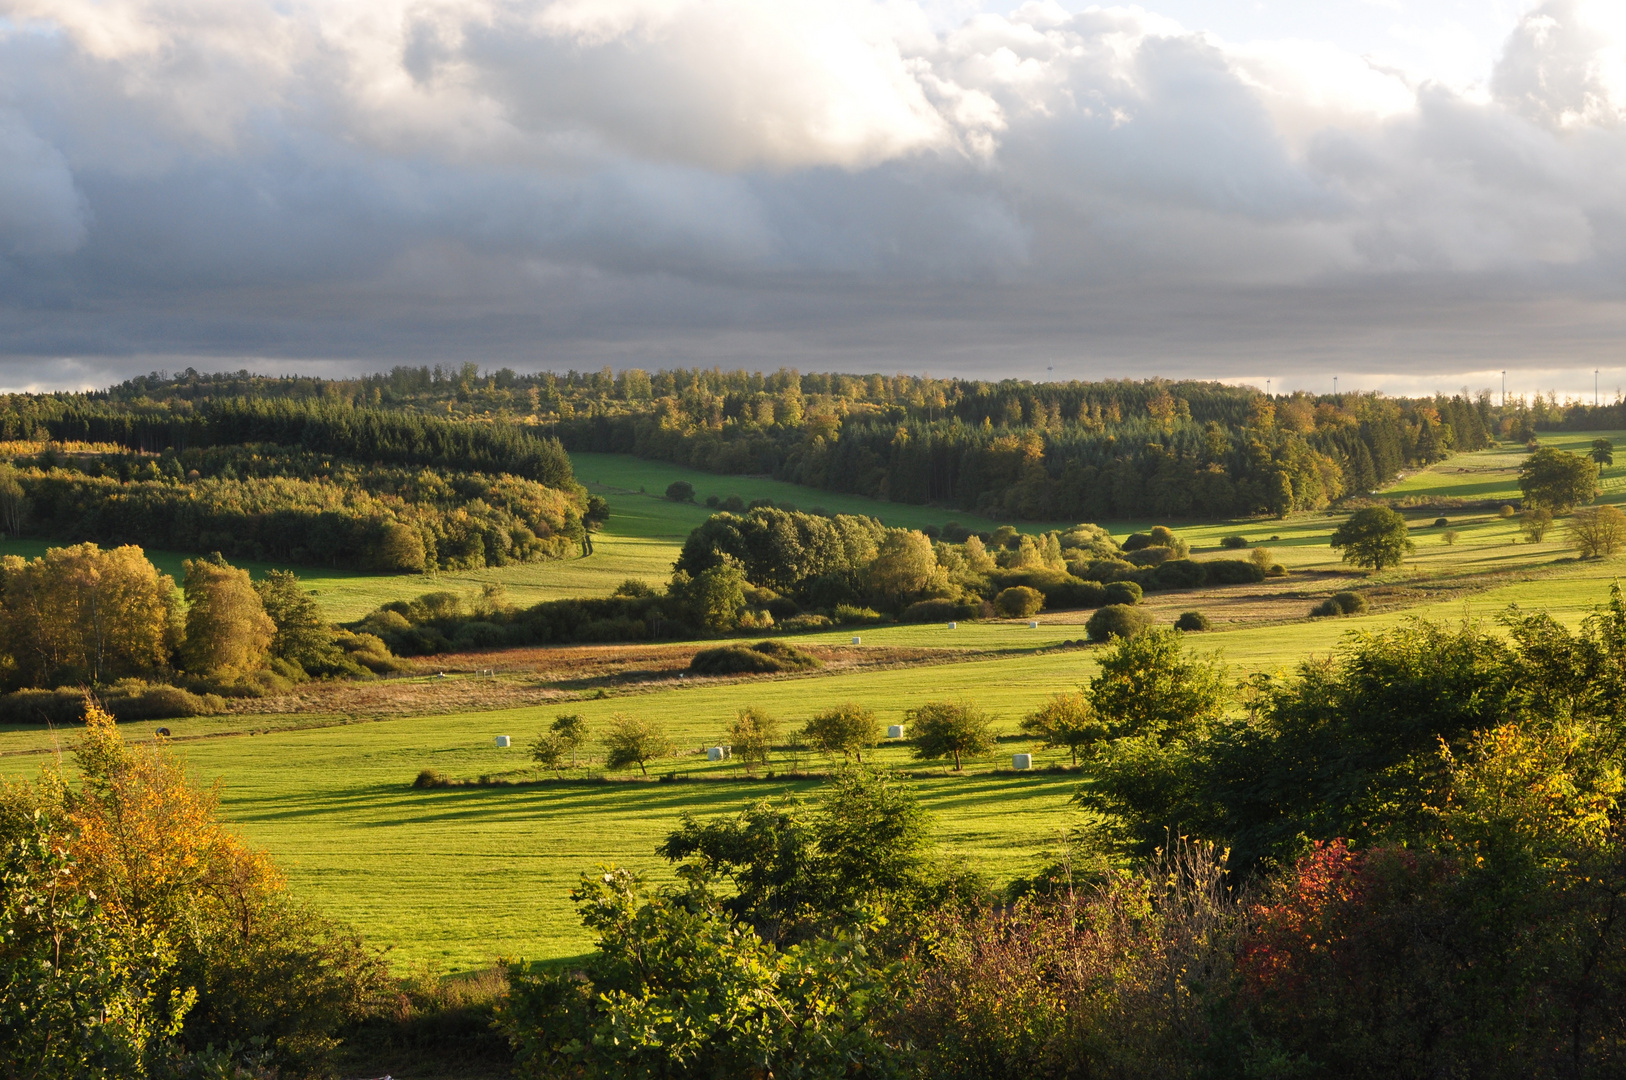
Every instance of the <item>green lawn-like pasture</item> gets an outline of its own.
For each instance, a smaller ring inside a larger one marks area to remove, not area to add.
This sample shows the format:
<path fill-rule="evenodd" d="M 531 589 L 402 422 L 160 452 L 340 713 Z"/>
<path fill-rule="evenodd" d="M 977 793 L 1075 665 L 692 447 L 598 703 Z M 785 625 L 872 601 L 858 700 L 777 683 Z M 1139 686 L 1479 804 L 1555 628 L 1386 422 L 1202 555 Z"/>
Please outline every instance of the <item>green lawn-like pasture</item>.
<path fill-rule="evenodd" d="M 424 767 L 460 779 L 534 777 L 523 745 L 559 711 L 581 712 L 596 729 L 616 710 L 659 719 L 685 753 L 653 768 L 703 778 L 738 774 L 737 764 L 709 764 L 698 750 L 721 739 L 729 718 L 749 704 L 798 726 L 819 708 L 851 700 L 873 708 L 883 723 L 901 723 L 908 708 L 932 699 L 969 699 L 994 714 L 1002 739 L 993 755 L 967 763 L 969 776 L 914 762 L 904 746 L 886 746 L 873 754 L 884 765 L 922 770 L 912 782 L 935 817 L 944 850 L 998 882 L 1031 870 L 1069 824 L 1077 774 L 990 772 L 1032 745 L 1018 735 L 1018 720 L 1051 693 L 1076 687 L 1095 672 L 1094 650 L 1058 647 L 1083 637 L 1084 612 L 1041 613 L 1037 629 L 1016 621 L 864 627 L 799 636 L 797 641 L 943 649 L 943 663 L 732 682 L 705 680 L 541 708 L 441 714 L 360 722 L 348 716 L 226 716 L 165 721 L 199 779 L 220 780 L 225 814 L 286 868 L 295 894 L 355 923 L 402 967 L 427 961 L 454 970 L 483 964 L 500 954 L 545 958 L 577 954 L 590 945 L 565 897 L 580 872 L 607 860 L 666 875 L 652 849 L 685 813 L 731 814 L 757 798 L 812 791 L 815 781 L 547 784 L 413 790 L 410 781 Z M 1235 533 L 1268 546 L 1291 571 L 1279 618 L 1190 637 L 1192 646 L 1221 653 L 1233 673 L 1290 671 L 1310 655 L 1328 653 L 1352 631 L 1381 629 L 1411 617 L 1492 619 L 1510 604 L 1548 611 L 1573 626 L 1602 601 L 1626 558 L 1581 562 L 1568 557 L 1560 524 L 1545 544 L 1524 544 L 1514 522 L 1489 513 L 1445 513 L 1459 541 L 1448 547 L 1431 514 L 1410 513 L 1415 551 L 1402 569 L 1369 576 L 1344 571 L 1327 539 L 1343 514 L 1306 513 L 1281 521 L 1171 523 L 1201 558 L 1246 556 L 1218 548 L 1219 538 Z M 610 455 L 584 455 L 579 474 L 611 500 L 612 516 L 590 559 L 439 576 L 378 576 L 296 568 L 336 617 L 355 617 L 385 600 L 438 588 L 472 591 L 488 579 L 505 582 L 516 602 L 566 595 L 604 595 L 626 576 L 664 581 L 682 538 L 708 511 L 660 499 L 666 483 L 682 475 L 705 493 L 763 497 L 842 512 L 865 502 L 763 480 L 716 477 Z M 1461 456 L 1408 477 L 1390 495 L 1516 499 L 1517 447 Z M 37 728 L 0 729 L 0 776 L 29 776 L 74 734 Z M 1380 609 L 1366 617 L 1299 620 L 1317 596 L 1346 587 L 1375 589 Z M 864 506 L 899 526 L 958 521 L 982 529 L 994 523 L 933 508 Z M 1626 498 L 1626 464 L 1605 470 L 1605 499 Z M 816 755 L 780 753 L 776 770 L 828 768 Z M 1585 450 L 1595 434 L 1543 437 L 1568 449 Z M 44 542 L 6 542 L 0 551 L 37 556 Z M 181 554 L 151 552 L 162 569 L 179 577 Z M 1148 598 L 1164 616 L 1184 603 L 1168 593 Z M 131 739 L 151 738 L 155 723 L 126 724 Z M 1062 752 L 1041 751 L 1038 765 L 1062 764 Z M 1154 523 L 1111 523 L 1117 536 Z M 501 733 L 515 744 L 502 751 L 492 741 Z"/>

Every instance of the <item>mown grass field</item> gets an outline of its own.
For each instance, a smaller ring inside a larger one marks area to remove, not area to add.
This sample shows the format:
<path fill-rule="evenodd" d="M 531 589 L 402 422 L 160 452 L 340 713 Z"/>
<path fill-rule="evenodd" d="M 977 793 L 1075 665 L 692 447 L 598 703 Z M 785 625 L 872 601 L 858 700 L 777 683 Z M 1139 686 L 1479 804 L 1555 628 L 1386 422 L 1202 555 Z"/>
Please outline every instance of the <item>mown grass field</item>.
<path fill-rule="evenodd" d="M 220 781 L 225 813 L 286 868 L 295 893 L 356 924 L 404 967 L 428 962 L 453 971 L 483 965 L 499 954 L 543 958 L 577 954 L 589 946 L 564 895 L 581 871 L 609 860 L 663 875 L 652 848 L 684 813 L 727 814 L 758 798 L 812 791 L 810 781 L 567 784 L 413 790 L 409 783 L 423 767 L 461 778 L 527 775 L 524 743 L 559 711 L 581 712 L 595 727 L 616 710 L 658 718 L 687 753 L 652 770 L 716 776 L 738 772 L 736 765 L 709 765 L 694 751 L 718 739 L 735 710 L 752 704 L 797 725 L 820 707 L 850 700 L 867 704 L 886 723 L 900 722 L 909 707 L 936 698 L 968 698 L 995 714 L 1002 739 L 996 754 L 951 777 L 942 766 L 911 781 L 936 817 L 942 849 L 999 882 L 1033 869 L 1067 826 L 1076 774 L 990 772 L 1022 749 L 1017 720 L 1052 692 L 1076 686 L 1094 672 L 1092 650 L 1058 647 L 1082 636 L 1083 613 L 1053 613 L 1031 630 L 1024 621 L 875 627 L 803 636 L 803 641 L 922 648 L 946 651 L 927 665 L 732 682 L 702 680 L 554 706 L 475 713 L 452 711 L 359 723 L 344 715 L 231 716 L 166 722 L 199 778 Z M 1515 524 L 1490 513 L 1446 514 L 1460 539 L 1448 547 L 1431 514 L 1413 520 L 1416 551 L 1403 569 L 1369 577 L 1344 572 L 1326 539 L 1343 515 L 1307 514 L 1284 521 L 1220 522 L 1178 527 L 1201 558 L 1217 557 L 1220 537 L 1236 532 L 1268 545 L 1293 572 L 1286 581 L 1190 596 L 1151 594 L 1147 603 L 1161 620 L 1188 606 L 1240 613 L 1191 643 L 1220 653 L 1235 673 L 1290 670 L 1309 655 L 1329 651 L 1349 632 L 1390 626 L 1413 615 L 1446 620 L 1493 616 L 1510 604 L 1546 609 L 1572 626 L 1603 599 L 1626 560 L 1580 562 L 1568 557 L 1561 527 L 1543 544 L 1522 543 Z M 582 477 L 609 492 L 613 516 L 592 560 L 493 571 L 516 595 L 603 594 L 628 575 L 661 580 L 681 538 L 706 512 L 637 493 L 633 480 L 654 492 L 669 468 L 609 457 L 582 463 Z M 1389 497 L 1515 499 L 1519 449 L 1463 455 L 1404 480 Z M 473 588 L 482 575 L 446 575 L 438 579 L 311 574 L 307 578 L 333 610 L 357 613 L 384 599 L 434 587 Z M 49 758 L 32 752 L 67 743 L 72 733 L 10 728 L 0 732 L 0 775 L 28 775 Z M 1314 597 L 1352 586 L 1368 589 L 1376 610 L 1359 618 L 1305 621 Z M 846 509 L 835 496 L 786 495 L 730 478 L 698 490 Z M 1626 499 L 1625 463 L 1605 471 L 1605 498 Z M 962 514 L 912 519 L 880 515 L 901 525 L 951 520 L 989 527 Z M 895 746 L 877 751 L 877 761 L 921 769 Z M 826 763 L 806 755 L 777 761 L 775 768 L 822 768 Z M 1593 435 L 1564 435 L 1552 441 L 1583 450 Z M 151 723 L 126 726 L 132 738 L 151 737 Z M 177 574 L 180 556 L 161 554 L 162 566 Z M 1112 523 L 1118 535 L 1150 523 Z M 513 736 L 514 748 L 495 748 L 497 734 Z M 1064 755 L 1046 751 L 1039 764 L 1060 764 Z M 423 685 L 455 687 L 458 676 Z"/>

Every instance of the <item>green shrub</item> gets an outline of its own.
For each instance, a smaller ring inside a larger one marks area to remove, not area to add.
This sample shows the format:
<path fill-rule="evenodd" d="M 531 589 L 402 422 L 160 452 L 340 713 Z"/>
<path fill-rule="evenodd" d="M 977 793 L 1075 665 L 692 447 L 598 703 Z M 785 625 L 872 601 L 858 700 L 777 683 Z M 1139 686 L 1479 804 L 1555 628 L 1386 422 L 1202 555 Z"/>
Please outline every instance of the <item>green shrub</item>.
<path fill-rule="evenodd" d="M 421 770 L 412 783 L 412 787 L 418 789 L 425 789 L 438 788 L 450 786 L 450 783 L 446 776 L 439 771 L 431 768 L 426 768 Z"/>
<path fill-rule="evenodd" d="M 1140 603 L 1144 595 L 1142 587 L 1133 581 L 1115 581 L 1107 584 L 1104 588 L 1104 600 L 1106 605 L 1134 605 Z"/>
<path fill-rule="evenodd" d="M 1188 611 L 1182 613 L 1177 619 L 1174 625 L 1177 630 L 1192 632 L 1205 631 L 1211 629 L 1210 619 L 1198 611 Z"/>
<path fill-rule="evenodd" d="M 119 721 L 162 719 L 221 714 L 227 710 L 227 701 L 214 693 L 196 694 L 176 686 L 149 683 L 134 679 L 126 679 L 112 685 L 101 695 L 103 705 Z"/>
<path fill-rule="evenodd" d="M 1026 618 L 1038 613 L 1043 608 L 1044 596 L 1037 590 L 1027 586 L 1016 586 L 1002 590 L 994 599 L 995 608 L 1004 616 L 1014 618 Z"/>
<path fill-rule="evenodd" d="M 822 663 L 814 656 L 785 643 L 776 641 L 763 641 L 751 646 L 737 644 L 702 650 L 691 659 L 689 669 L 696 674 L 713 675 L 769 673 L 822 667 Z"/>
<path fill-rule="evenodd" d="M 1248 542 L 1246 538 L 1239 535 L 1231 535 L 1222 538 L 1220 544 L 1223 548 L 1230 549 L 1242 549 L 1248 547 Z"/>
<path fill-rule="evenodd" d="M 1368 610 L 1368 603 L 1359 593 L 1347 592 L 1338 592 L 1313 608 L 1311 612 L 1312 617 L 1329 617 L 1353 615 L 1363 613 Z"/>
<path fill-rule="evenodd" d="M 909 623 L 942 622 L 976 618 L 979 606 L 961 601 L 945 599 L 931 599 L 917 602 L 906 608 L 899 618 L 901 622 Z"/>
<path fill-rule="evenodd" d="M 1178 559 L 1161 564 L 1153 571 L 1152 578 L 1153 584 L 1159 589 L 1187 589 L 1199 587 L 1205 583 L 1207 575 L 1203 564 L 1189 559 Z"/>
<path fill-rule="evenodd" d="M 883 622 L 885 617 L 873 609 L 846 604 L 837 604 L 831 614 L 836 623 L 846 625 L 865 625 Z"/>
<path fill-rule="evenodd" d="M 1235 559 L 1218 559 L 1199 564 L 1204 568 L 1207 585 L 1225 585 L 1258 583 L 1265 579 L 1267 570 L 1247 560 Z"/>
<path fill-rule="evenodd" d="M 1150 627 L 1152 621 L 1149 615 L 1138 608 L 1125 605 L 1113 604 L 1101 608 L 1092 615 L 1085 627 L 1087 639 L 1096 642 L 1103 642 L 1115 637 L 1128 638 Z"/>
<path fill-rule="evenodd" d="M 508 637 L 506 629 L 489 621 L 475 621 L 462 624 L 452 636 L 452 643 L 458 649 L 471 651 L 501 648 L 508 644 Z"/>
<path fill-rule="evenodd" d="M 1042 589 L 1046 606 L 1053 610 L 1092 608 L 1111 602 L 1108 598 L 1108 587 L 1099 582 L 1083 580 L 1069 575 L 1059 582 Z"/>
<path fill-rule="evenodd" d="M 1437 528 L 1443 528 L 1448 526 L 1449 522 L 1447 518 L 1442 516 L 1435 519 L 1433 526 Z"/>
<path fill-rule="evenodd" d="M 1498 509 L 1498 515 L 1500 518 L 1507 519 L 1514 517 L 1517 512 L 1512 505 L 1504 504 Z"/>
<path fill-rule="evenodd" d="M 63 687 L 54 690 L 26 689 L 0 696 L 0 723 L 13 724 L 45 724 L 62 725 L 77 723 L 83 719 L 87 695 L 83 689 Z"/>
<path fill-rule="evenodd" d="M 807 630 L 827 628 L 835 624 L 829 616 L 811 613 L 807 613 L 794 616 L 779 624 L 786 630 Z"/>
<path fill-rule="evenodd" d="M 1138 567 L 1156 567 L 1176 557 L 1172 548 L 1159 545 L 1151 545 L 1129 552 L 1125 560 Z"/>
<path fill-rule="evenodd" d="M 667 500 L 686 503 L 693 502 L 695 498 L 695 489 L 688 481 L 678 480 L 669 485 L 665 490 L 664 496 Z"/>

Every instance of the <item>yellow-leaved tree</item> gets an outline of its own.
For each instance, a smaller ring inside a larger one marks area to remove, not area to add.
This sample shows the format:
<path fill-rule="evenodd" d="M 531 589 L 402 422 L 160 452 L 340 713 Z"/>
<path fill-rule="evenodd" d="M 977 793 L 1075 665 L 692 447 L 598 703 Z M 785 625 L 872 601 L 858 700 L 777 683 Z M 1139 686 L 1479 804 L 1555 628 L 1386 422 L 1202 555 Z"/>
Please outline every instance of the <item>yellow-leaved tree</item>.
<path fill-rule="evenodd" d="M 217 1071 L 223 1055 L 251 1055 L 237 1064 L 303 1075 L 327 1072 L 339 1030 L 363 1015 L 384 984 L 386 969 L 353 931 L 290 900 L 282 876 L 264 853 L 252 849 L 220 819 L 218 787 L 200 787 L 189 778 L 183 761 L 161 746 L 127 746 L 110 715 L 92 702 L 74 755 L 81 778 L 77 785 L 59 768 L 47 768 L 36 782 L 0 782 L 0 965 L 27 976 L 27 985 L 0 984 L 0 1045 L 10 1045 L 0 1075 L 138 1078 L 153 1075 L 194 1075 L 186 1060 L 200 1050 Z"/>
<path fill-rule="evenodd" d="M 186 669 L 197 674 L 223 674 L 251 672 L 264 666 L 276 628 L 247 572 L 216 559 L 186 560 L 183 586 L 188 607 L 185 625 L 185 639 L 180 651 Z"/>
<path fill-rule="evenodd" d="M 90 543 L 52 549 L 33 561 L 10 555 L 0 560 L 0 649 L 10 660 L 9 682 L 15 686 L 54 686 L 79 682 L 101 683 L 127 676 L 142 676 L 165 670 L 179 633 L 178 608 L 172 579 L 158 572 L 139 547 L 129 545 L 106 551 Z"/>

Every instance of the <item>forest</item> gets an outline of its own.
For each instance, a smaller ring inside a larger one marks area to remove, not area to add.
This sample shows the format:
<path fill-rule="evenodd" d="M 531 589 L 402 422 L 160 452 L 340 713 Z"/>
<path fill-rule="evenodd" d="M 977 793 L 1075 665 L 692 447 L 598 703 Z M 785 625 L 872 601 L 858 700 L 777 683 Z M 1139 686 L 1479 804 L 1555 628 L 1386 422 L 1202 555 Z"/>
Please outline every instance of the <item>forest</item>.
<path fill-rule="evenodd" d="M 603 504 L 583 492 L 559 443 L 508 425 L 463 422 L 352 406 L 329 399 L 222 400 L 197 407 L 185 399 L 131 406 L 67 396 L 10 398 L 0 409 L 10 459 L 0 474 L 0 528 L 13 535 L 218 552 L 236 558 L 400 572 L 496 566 L 575 554 Z"/>

